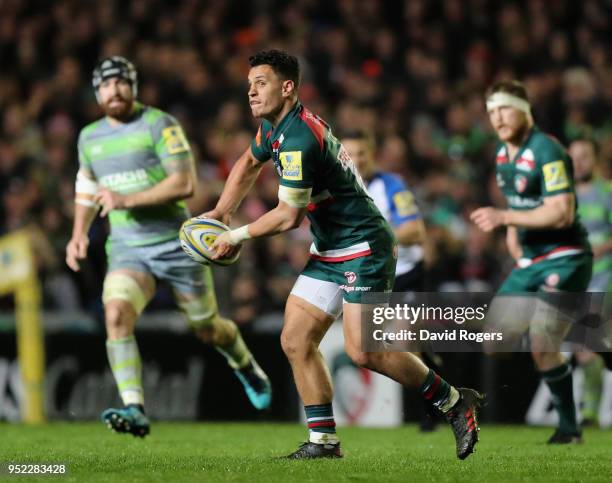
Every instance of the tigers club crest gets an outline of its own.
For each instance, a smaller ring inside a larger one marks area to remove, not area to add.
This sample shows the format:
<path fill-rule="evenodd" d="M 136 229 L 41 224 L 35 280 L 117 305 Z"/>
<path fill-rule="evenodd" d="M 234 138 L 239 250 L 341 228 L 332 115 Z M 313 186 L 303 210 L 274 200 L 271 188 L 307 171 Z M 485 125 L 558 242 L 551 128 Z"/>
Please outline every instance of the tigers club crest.
<path fill-rule="evenodd" d="M 350 271 L 346 271 L 344 274 L 347 280 L 348 285 L 349 284 L 353 284 L 356 281 L 357 277 L 357 276 L 354 272 Z"/>

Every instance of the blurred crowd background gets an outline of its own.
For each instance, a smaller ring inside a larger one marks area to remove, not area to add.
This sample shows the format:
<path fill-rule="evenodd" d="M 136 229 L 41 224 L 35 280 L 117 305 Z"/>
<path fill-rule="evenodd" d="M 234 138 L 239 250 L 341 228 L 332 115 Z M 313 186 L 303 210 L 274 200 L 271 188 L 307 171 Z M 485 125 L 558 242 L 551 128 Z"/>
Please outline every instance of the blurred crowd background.
<path fill-rule="evenodd" d="M 46 309 L 85 309 L 101 313 L 100 293 L 104 269 L 105 220 L 97 220 L 92 229 L 89 261 L 78 275 L 70 272 L 64 262 L 64 250 L 72 229 L 74 177 L 78 168 L 76 138 L 81 127 L 101 116 L 91 85 L 91 71 L 98 60 L 109 55 L 124 55 L 136 64 L 140 79 L 140 100 L 170 112 L 180 120 L 194 150 L 200 181 L 196 196 L 190 202 L 192 212 L 200 213 L 213 206 L 234 160 L 244 151 L 258 128 L 248 109 L 246 80 L 249 56 L 260 49 L 281 48 L 299 56 L 303 71 L 301 101 L 339 131 L 358 128 L 371 132 L 377 140 L 377 159 L 381 168 L 401 174 L 414 192 L 427 224 L 426 264 L 428 290 L 494 290 L 511 265 L 501 232 L 485 236 L 469 223 L 468 213 L 482 204 L 503 205 L 493 177 L 495 138 L 488 123 L 482 96 L 487 86 L 496 79 L 518 78 L 526 83 L 537 124 L 566 144 L 578 136 L 593 136 L 601 145 L 601 174 L 609 179 L 612 174 L 612 78 L 610 1 L 601 0 L 496 1 L 492 0 L 341 0 L 165 1 L 2 0 L 0 10 L 0 235 L 27 226 L 37 230 L 37 258 L 44 285 L 44 302 Z M 310 237 L 306 226 L 289 234 L 246 244 L 239 265 L 216 270 L 219 300 L 225 312 L 244 325 L 265 312 L 282 309 L 293 282 L 306 261 Z M 277 179 L 268 167 L 238 213 L 236 223 L 248 222 L 277 204 Z M 172 307 L 170 292 L 162 287 L 149 310 Z"/>

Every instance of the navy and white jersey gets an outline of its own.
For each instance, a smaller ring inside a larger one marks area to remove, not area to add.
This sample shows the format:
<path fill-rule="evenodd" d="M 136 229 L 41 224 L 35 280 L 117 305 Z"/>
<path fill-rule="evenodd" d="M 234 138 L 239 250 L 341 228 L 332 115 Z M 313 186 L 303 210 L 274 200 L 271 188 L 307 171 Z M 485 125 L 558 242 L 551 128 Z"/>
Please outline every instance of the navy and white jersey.
<path fill-rule="evenodd" d="M 406 222 L 422 218 L 412 193 L 399 176 L 384 172 L 376 172 L 367 185 L 368 191 L 374 202 L 384 217 L 394 229 Z M 399 245 L 396 276 L 402 275 L 413 269 L 415 265 L 423 259 L 423 248 L 419 245 Z"/>

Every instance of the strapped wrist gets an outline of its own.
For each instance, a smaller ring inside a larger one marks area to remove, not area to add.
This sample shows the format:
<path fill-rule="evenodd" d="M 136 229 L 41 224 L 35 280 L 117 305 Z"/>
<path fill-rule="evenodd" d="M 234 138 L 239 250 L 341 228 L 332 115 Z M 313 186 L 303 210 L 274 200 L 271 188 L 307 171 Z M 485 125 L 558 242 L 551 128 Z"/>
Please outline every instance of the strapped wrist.
<path fill-rule="evenodd" d="M 248 239 L 252 238 L 248 230 L 248 224 L 230 231 L 228 233 L 230 241 L 233 245 L 237 245 Z"/>

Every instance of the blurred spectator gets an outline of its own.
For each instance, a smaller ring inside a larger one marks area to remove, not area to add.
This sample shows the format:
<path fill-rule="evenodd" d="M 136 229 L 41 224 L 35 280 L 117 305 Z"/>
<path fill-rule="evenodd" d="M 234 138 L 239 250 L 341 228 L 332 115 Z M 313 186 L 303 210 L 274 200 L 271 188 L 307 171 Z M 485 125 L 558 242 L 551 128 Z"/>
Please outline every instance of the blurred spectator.
<path fill-rule="evenodd" d="M 426 253 L 433 289 L 494 288 L 501 275 L 500 258 L 504 259 L 500 233 L 493 237 L 476 235 L 464 215 L 474 203 L 499 201 L 499 194 L 491 179 L 494 140 L 484 110 L 483 91 L 494 79 L 518 77 L 525 81 L 532 99 L 536 123 L 565 143 L 585 135 L 599 140 L 602 177 L 612 177 L 612 73 L 609 4 L 603 0 L 576 2 L 557 0 L 552 10 L 545 1 L 443 0 L 432 1 L 315 0 L 240 2 L 179 0 L 171 5 L 159 0 L 108 1 L 102 2 L 7 0 L 0 5 L 0 234 L 34 223 L 44 232 L 53 255 L 42 270 L 45 278 L 45 303 L 50 307 L 73 306 L 75 298 L 87 309 L 100 297 L 96 273 L 103 269 L 104 222 L 96 222 L 91 239 L 92 263 L 76 278 L 64 278 L 63 253 L 72 215 L 72 192 L 76 167 L 76 132 L 100 115 L 90 83 L 90 71 L 98 59 L 115 53 L 134 59 L 139 70 L 142 101 L 168 109 L 182 121 L 197 156 L 200 185 L 189 206 L 199 213 L 212 206 L 235 159 L 246 149 L 257 128 L 246 103 L 247 56 L 262 48 L 284 48 L 299 56 L 303 66 L 302 101 L 340 130 L 364 129 L 374 133 L 381 148 L 377 156 L 384 168 L 404 175 L 424 202 L 423 212 L 431 230 Z M 281 307 L 294 279 L 306 261 L 308 240 L 303 231 L 267 240 L 245 249 L 238 266 L 218 272 L 228 295 L 219 299 L 233 310 L 236 321 L 247 323 L 260 313 Z M 246 199 L 235 220 L 251 220 L 277 203 L 277 180 L 267 166 L 257 184 L 256 194 Z M 69 284 L 78 287 L 78 297 L 53 295 L 72 292 Z"/>

